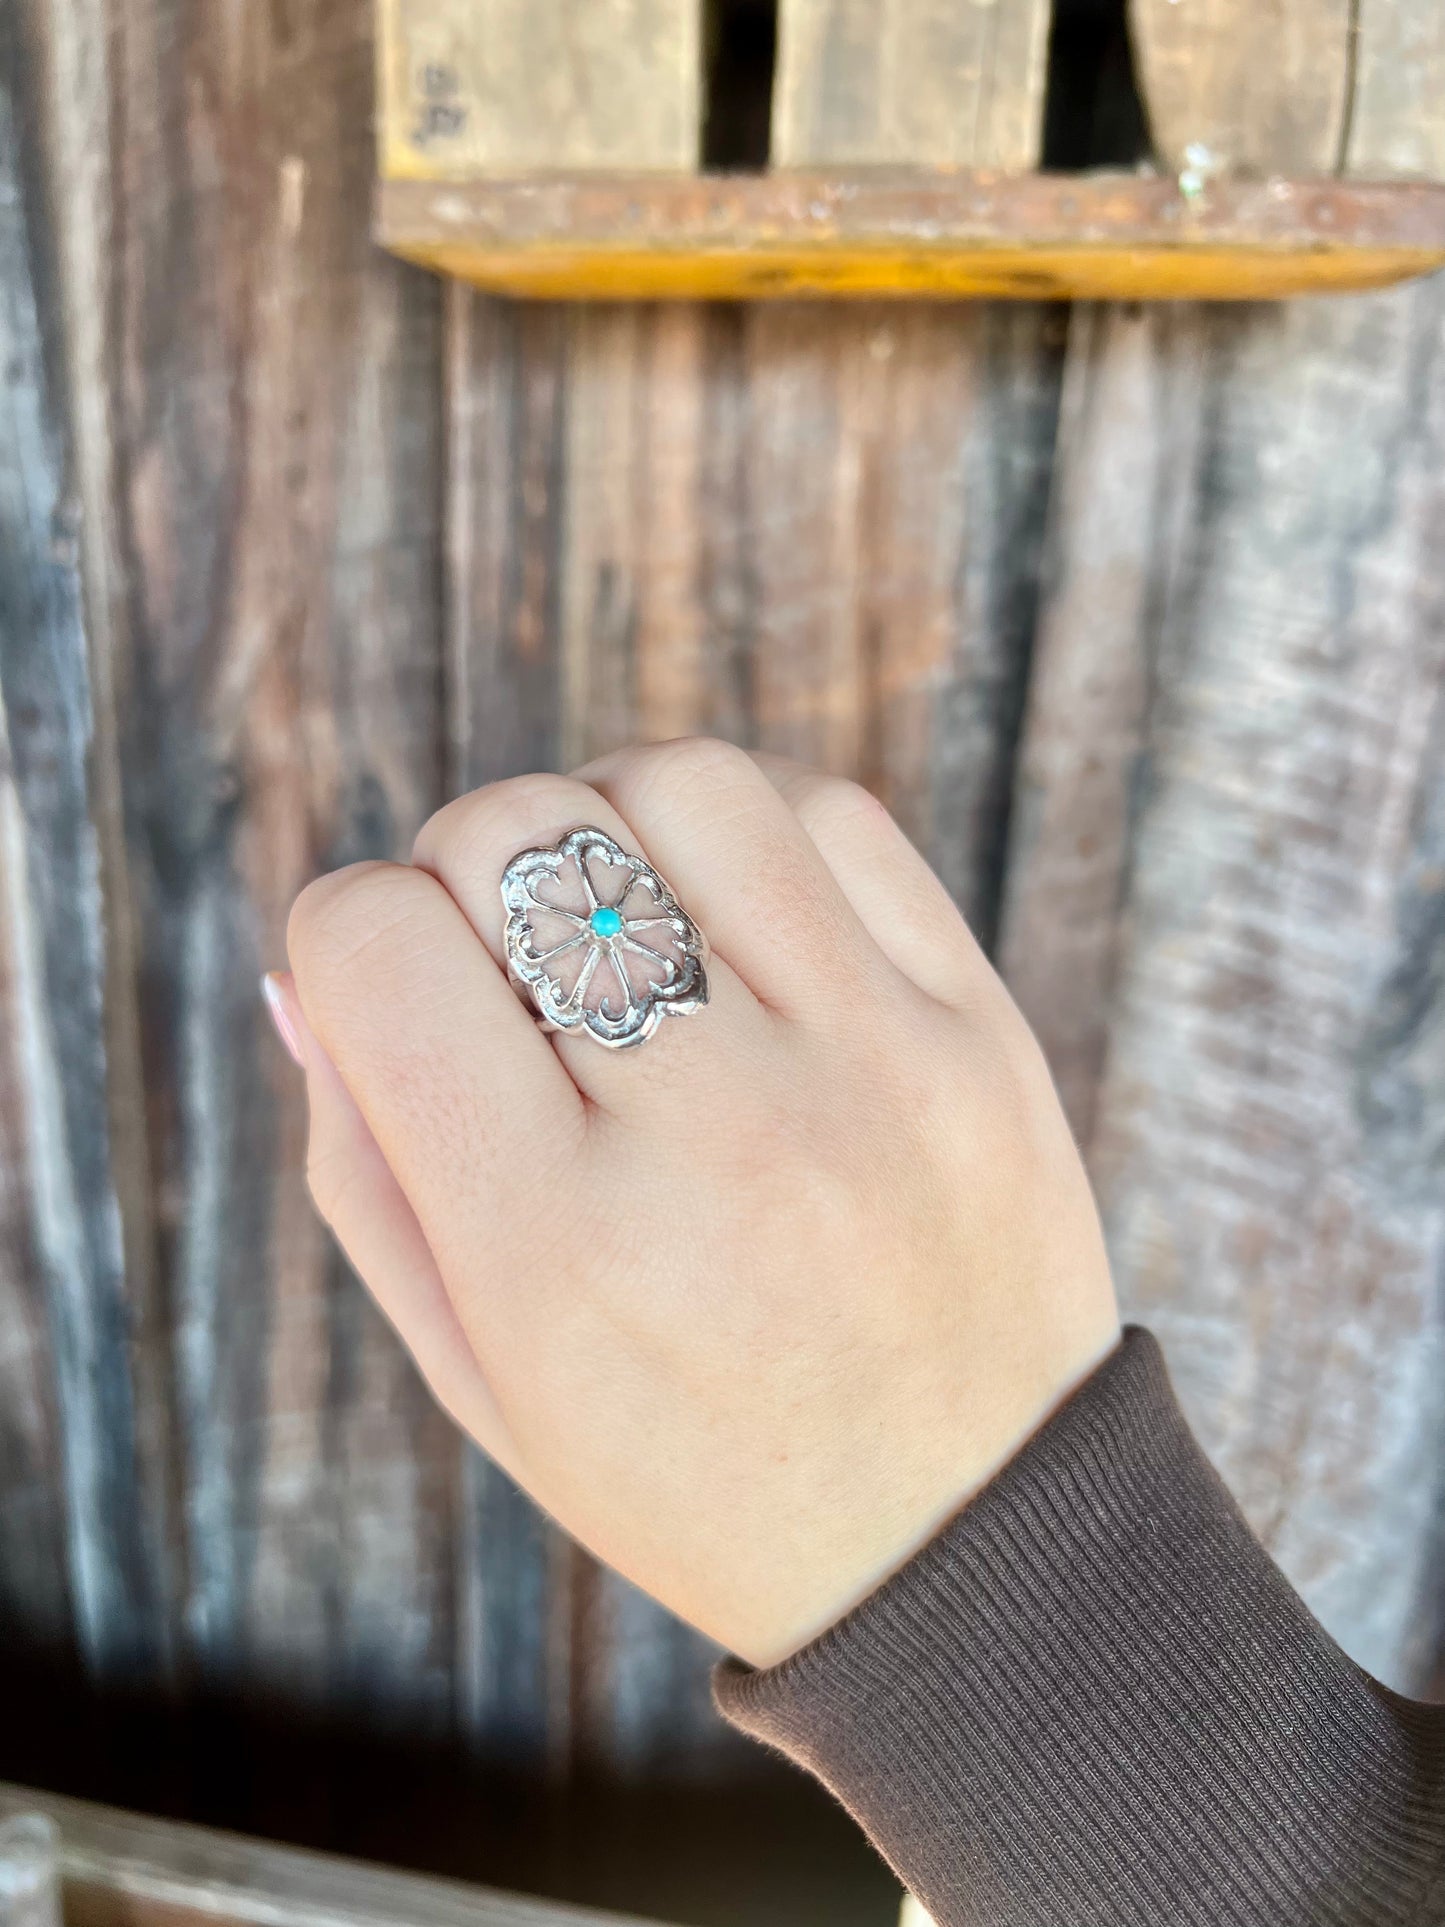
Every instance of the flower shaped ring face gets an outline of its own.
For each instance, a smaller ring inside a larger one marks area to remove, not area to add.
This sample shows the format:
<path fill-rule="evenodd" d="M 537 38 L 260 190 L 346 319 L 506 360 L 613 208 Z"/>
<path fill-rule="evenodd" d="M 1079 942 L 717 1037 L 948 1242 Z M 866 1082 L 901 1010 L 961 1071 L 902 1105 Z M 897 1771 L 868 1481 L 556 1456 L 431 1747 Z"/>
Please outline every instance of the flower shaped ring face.
<path fill-rule="evenodd" d="M 500 884 L 506 913 L 505 940 L 509 976 L 533 1001 L 544 1028 L 581 1033 L 614 1050 L 642 1043 L 653 1035 L 665 1014 L 690 1015 L 707 1003 L 706 946 L 700 931 L 653 868 L 596 828 L 579 827 L 553 847 L 524 850 L 508 864 Z"/>

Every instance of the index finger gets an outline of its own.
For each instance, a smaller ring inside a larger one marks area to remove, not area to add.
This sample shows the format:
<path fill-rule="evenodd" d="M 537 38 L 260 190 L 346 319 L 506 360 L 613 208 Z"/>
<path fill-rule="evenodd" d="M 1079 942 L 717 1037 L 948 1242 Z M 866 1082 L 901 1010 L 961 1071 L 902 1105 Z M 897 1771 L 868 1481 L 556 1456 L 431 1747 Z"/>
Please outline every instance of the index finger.
<path fill-rule="evenodd" d="M 286 941 L 305 1017 L 363 1114 L 445 1269 L 445 1248 L 474 1249 L 481 1219 L 493 1217 L 498 1186 L 532 1182 L 539 1164 L 548 1169 L 568 1135 L 584 1128 L 583 1101 L 558 1058 L 453 899 L 435 878 L 410 866 L 372 863 L 334 873 L 310 885 L 293 906 Z"/>

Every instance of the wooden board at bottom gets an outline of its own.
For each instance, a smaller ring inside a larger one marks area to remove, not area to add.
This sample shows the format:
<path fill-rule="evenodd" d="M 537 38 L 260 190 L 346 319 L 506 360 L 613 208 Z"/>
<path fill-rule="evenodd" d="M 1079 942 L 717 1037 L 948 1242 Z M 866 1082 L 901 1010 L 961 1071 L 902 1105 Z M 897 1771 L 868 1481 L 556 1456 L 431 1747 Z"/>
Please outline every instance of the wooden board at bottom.
<path fill-rule="evenodd" d="M 551 1904 L 456 1882 L 411 1874 L 332 1856 L 285 1848 L 237 1835 L 150 1818 L 0 1782 L 0 1822 L 20 1813 L 44 1813 L 60 1828 L 66 1927 L 198 1927 L 201 1921 L 244 1927 L 649 1927 L 637 1917 Z"/>

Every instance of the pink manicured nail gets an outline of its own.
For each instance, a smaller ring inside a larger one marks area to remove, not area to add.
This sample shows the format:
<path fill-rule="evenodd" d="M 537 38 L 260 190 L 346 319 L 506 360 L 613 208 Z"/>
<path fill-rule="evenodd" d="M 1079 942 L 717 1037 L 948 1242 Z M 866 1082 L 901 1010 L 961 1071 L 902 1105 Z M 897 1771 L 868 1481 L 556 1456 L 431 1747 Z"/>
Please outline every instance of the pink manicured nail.
<path fill-rule="evenodd" d="M 298 1066 L 304 1067 L 304 1059 L 294 1016 L 289 1006 L 288 986 L 283 984 L 280 973 L 268 972 L 261 978 L 261 988 L 265 1003 L 278 1034 L 289 1055 Z"/>

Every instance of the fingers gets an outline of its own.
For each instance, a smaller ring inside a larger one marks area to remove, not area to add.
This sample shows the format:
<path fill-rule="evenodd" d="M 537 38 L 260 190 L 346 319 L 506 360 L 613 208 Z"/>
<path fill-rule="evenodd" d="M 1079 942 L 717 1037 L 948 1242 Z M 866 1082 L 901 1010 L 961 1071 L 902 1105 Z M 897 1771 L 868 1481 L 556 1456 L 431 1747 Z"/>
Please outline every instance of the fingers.
<path fill-rule="evenodd" d="M 638 748 L 600 759 L 580 772 L 628 821 L 665 874 L 676 881 L 711 940 L 763 1002 L 787 1017 L 806 1022 L 830 992 L 865 996 L 896 988 L 896 979 L 862 929 L 855 912 L 799 821 L 745 751 L 709 739 L 685 739 Z"/>
<path fill-rule="evenodd" d="M 603 1109 L 628 1111 L 640 1102 L 652 1102 L 658 1088 L 715 1078 L 723 1059 L 735 1064 L 765 1047 L 763 1012 L 740 980 L 694 902 L 697 873 L 671 869 L 642 833 L 595 790 L 577 778 L 537 775 L 497 783 L 448 804 L 423 827 L 414 846 L 414 863 L 443 884 L 501 970 L 506 966 L 501 878 L 509 862 L 525 849 L 552 847 L 579 825 L 598 828 L 624 848 L 654 864 L 712 941 L 708 1007 L 693 1017 L 663 1020 L 659 1035 L 639 1051 L 620 1053 L 601 1050 L 588 1037 L 557 1033 L 550 1043 L 580 1088 Z M 611 962 L 596 956 L 574 914 L 554 934 L 564 948 L 557 970 L 579 972 L 585 962 L 593 972 L 587 994 L 619 1000 L 627 981 L 613 979 Z"/>
<path fill-rule="evenodd" d="M 646 855 L 626 823 L 595 790 L 574 778 L 541 773 L 504 780 L 460 797 L 436 812 L 420 830 L 413 848 L 413 863 L 441 880 L 497 963 L 506 970 L 503 932 L 506 915 L 500 893 L 501 876 L 510 860 L 524 849 L 554 846 L 568 831 L 583 825 L 599 828 L 629 850 Z"/>
<path fill-rule="evenodd" d="M 754 753 L 753 762 L 801 824 L 873 940 L 906 976 L 931 996 L 949 1004 L 968 1001 L 989 966 L 948 893 L 881 803 L 861 786 L 770 754 Z"/>
<path fill-rule="evenodd" d="M 524 1194 L 530 1171 L 580 1139 L 584 1121 L 577 1090 L 456 905 L 435 878 L 407 866 L 363 863 L 310 884 L 292 909 L 287 940 L 301 1010 L 361 1113 L 417 1215 L 444 1275 L 452 1275 L 448 1257 L 485 1249 L 492 1198 Z"/>
<path fill-rule="evenodd" d="M 290 973 L 273 973 L 263 980 L 267 1001 L 286 1046 L 305 1075 L 310 1118 L 307 1177 L 316 1208 L 416 1362 L 438 1402 L 503 1466 L 512 1470 L 513 1443 L 450 1299 L 420 1224 L 357 1105 L 304 1018 Z"/>

